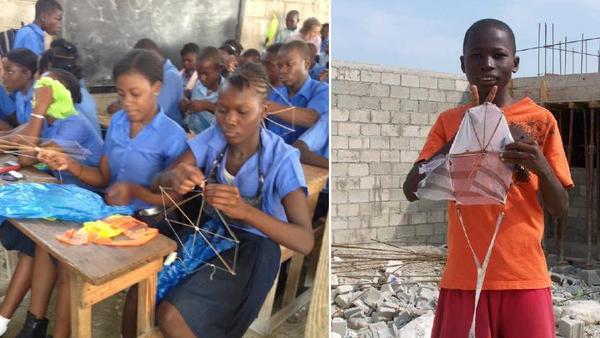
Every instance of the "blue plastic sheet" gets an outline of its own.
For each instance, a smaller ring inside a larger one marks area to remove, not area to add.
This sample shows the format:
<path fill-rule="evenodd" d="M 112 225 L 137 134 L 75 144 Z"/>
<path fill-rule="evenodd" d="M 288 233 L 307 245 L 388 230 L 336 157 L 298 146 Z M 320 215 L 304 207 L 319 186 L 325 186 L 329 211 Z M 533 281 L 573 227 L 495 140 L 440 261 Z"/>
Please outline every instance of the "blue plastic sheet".
<path fill-rule="evenodd" d="M 95 193 L 72 184 L 32 183 L 19 183 L 0 186 L 0 216 L 10 218 L 53 218 L 67 221 L 84 222 L 98 220 L 115 214 L 128 215 L 133 214 L 134 210 L 132 206 L 109 206 L 103 201 L 102 197 Z"/>
<path fill-rule="evenodd" d="M 199 234 L 191 233 L 185 237 L 184 244 L 184 248 L 179 248 L 178 253 L 178 258 L 171 264 L 163 268 L 158 274 L 157 293 L 157 304 L 183 279 L 198 269 L 200 265 L 207 262 L 217 255 L 214 252 Z M 236 244 L 231 240 L 202 232 L 203 234 L 217 250 L 220 253 L 233 248 Z M 221 236 L 225 236 L 225 229 L 218 220 L 211 219 L 202 226 L 203 229 Z"/>

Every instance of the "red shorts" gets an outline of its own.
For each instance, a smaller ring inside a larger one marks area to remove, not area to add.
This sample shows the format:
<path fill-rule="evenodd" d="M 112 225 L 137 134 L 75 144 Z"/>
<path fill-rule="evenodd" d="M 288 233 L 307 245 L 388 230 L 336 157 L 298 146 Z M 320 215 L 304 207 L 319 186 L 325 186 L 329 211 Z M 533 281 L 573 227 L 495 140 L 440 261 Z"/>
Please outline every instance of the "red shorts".
<path fill-rule="evenodd" d="M 545 289 L 482 291 L 478 305 L 475 331 L 477 338 L 556 338 L 552 298 L 550 288 Z M 474 291 L 446 289 L 441 289 L 434 321 L 432 333 L 432 338 L 467 338 L 472 318 L 474 302 Z"/>

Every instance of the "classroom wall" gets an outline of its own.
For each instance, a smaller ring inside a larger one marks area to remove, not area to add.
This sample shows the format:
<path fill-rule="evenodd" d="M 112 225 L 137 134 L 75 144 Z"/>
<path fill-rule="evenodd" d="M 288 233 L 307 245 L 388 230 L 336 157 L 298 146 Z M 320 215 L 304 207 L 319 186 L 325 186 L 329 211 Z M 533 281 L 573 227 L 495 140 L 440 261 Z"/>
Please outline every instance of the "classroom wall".
<path fill-rule="evenodd" d="M 445 243 L 446 229 L 446 204 L 442 202 L 421 201 L 410 203 L 406 200 L 402 191 L 402 183 L 424 143 L 431 126 L 440 112 L 454 106 L 468 98 L 468 84 L 463 76 L 344 62 L 335 62 L 331 71 L 332 83 L 332 122 L 331 129 L 332 169 L 331 205 L 333 242 L 338 243 L 370 241 L 370 239 L 387 240 L 399 239 L 404 242 L 429 243 Z"/>
<path fill-rule="evenodd" d="M 241 37 L 241 42 L 245 49 L 252 48 L 261 49 L 264 42 L 267 27 L 271 20 L 273 14 L 278 16 L 280 29 L 285 27 L 285 16 L 287 12 L 294 9 L 300 11 L 300 21 L 299 26 L 301 26 L 303 20 L 310 17 L 315 17 L 322 23 L 329 22 L 329 16 L 330 0 L 245 0 Z"/>
<path fill-rule="evenodd" d="M 27 24 L 33 21 L 35 12 L 35 0 L 0 0 L 0 8 L 2 8 L 2 15 L 0 15 L 0 31 L 4 31 L 10 28 L 19 28 L 21 25 L 21 21 Z"/>

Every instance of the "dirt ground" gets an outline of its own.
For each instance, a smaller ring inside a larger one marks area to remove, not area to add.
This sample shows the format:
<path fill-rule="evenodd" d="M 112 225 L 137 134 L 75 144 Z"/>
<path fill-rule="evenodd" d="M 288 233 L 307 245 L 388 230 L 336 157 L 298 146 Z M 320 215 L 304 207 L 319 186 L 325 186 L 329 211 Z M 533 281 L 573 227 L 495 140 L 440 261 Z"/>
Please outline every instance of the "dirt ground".
<path fill-rule="evenodd" d="M 122 308 L 124 303 L 125 292 L 122 292 L 94 306 L 92 314 L 93 336 L 107 338 L 120 337 L 120 328 Z M 307 308 L 305 307 L 290 318 L 268 337 L 273 338 L 292 338 L 303 337 L 306 323 L 307 313 Z M 16 336 L 23 325 L 29 304 L 29 294 L 16 312 L 11 321 L 7 333 L 2 337 L 11 338 Z M 0 296 L 5 295 L 8 284 L 8 280 L 4 262 L 5 260 L 4 251 L 0 249 Z M 53 322 L 52 323 L 54 304 L 54 299 L 52 299 L 49 309 L 50 326 L 49 333 L 51 333 Z M 244 338 L 260 338 L 261 336 L 253 332 L 249 332 L 245 334 Z"/>

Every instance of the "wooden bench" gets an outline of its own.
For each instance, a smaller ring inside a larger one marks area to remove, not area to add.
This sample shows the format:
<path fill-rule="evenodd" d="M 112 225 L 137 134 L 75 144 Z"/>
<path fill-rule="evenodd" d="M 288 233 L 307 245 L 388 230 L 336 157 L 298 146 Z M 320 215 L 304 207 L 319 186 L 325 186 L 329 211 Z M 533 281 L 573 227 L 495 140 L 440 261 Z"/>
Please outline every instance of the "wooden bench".
<path fill-rule="evenodd" d="M 37 244 L 43 247 L 54 257 L 68 268 L 70 275 L 71 303 L 71 322 L 72 336 L 80 338 L 91 337 L 91 309 L 93 305 L 131 286 L 139 283 L 137 329 L 139 337 L 161 337 L 155 325 L 155 302 L 157 282 L 157 273 L 162 269 L 164 257 L 177 249 L 176 243 L 160 234 L 150 242 L 142 246 L 125 248 L 110 247 L 91 244 L 79 246 L 71 246 L 59 242 L 55 236 L 71 228 L 78 228 L 82 225 L 73 222 L 15 219 L 8 220 Z M 30 168 L 19 171 L 25 175 L 26 181 L 28 177 L 42 177 L 43 173 Z M 0 156 L 2 162 L 12 158 Z"/>
<path fill-rule="evenodd" d="M 281 264 L 289 261 L 287 276 L 284 287 L 281 308 L 273 313 L 275 299 L 280 273 L 278 273 L 273 286 L 268 294 L 256 320 L 250 325 L 250 330 L 264 336 L 269 334 L 282 323 L 310 301 L 311 289 L 306 290 L 298 296 L 298 289 L 300 285 L 301 275 L 305 257 L 301 254 L 295 252 L 285 247 L 281 246 Z M 308 200 L 309 210 L 312 219 L 317 203 L 319 194 L 323 189 L 328 179 L 328 170 L 304 164 L 302 166 L 308 190 Z M 319 248 L 315 245 L 315 252 L 319 253 Z M 318 237 L 315 243 L 320 242 Z"/>

